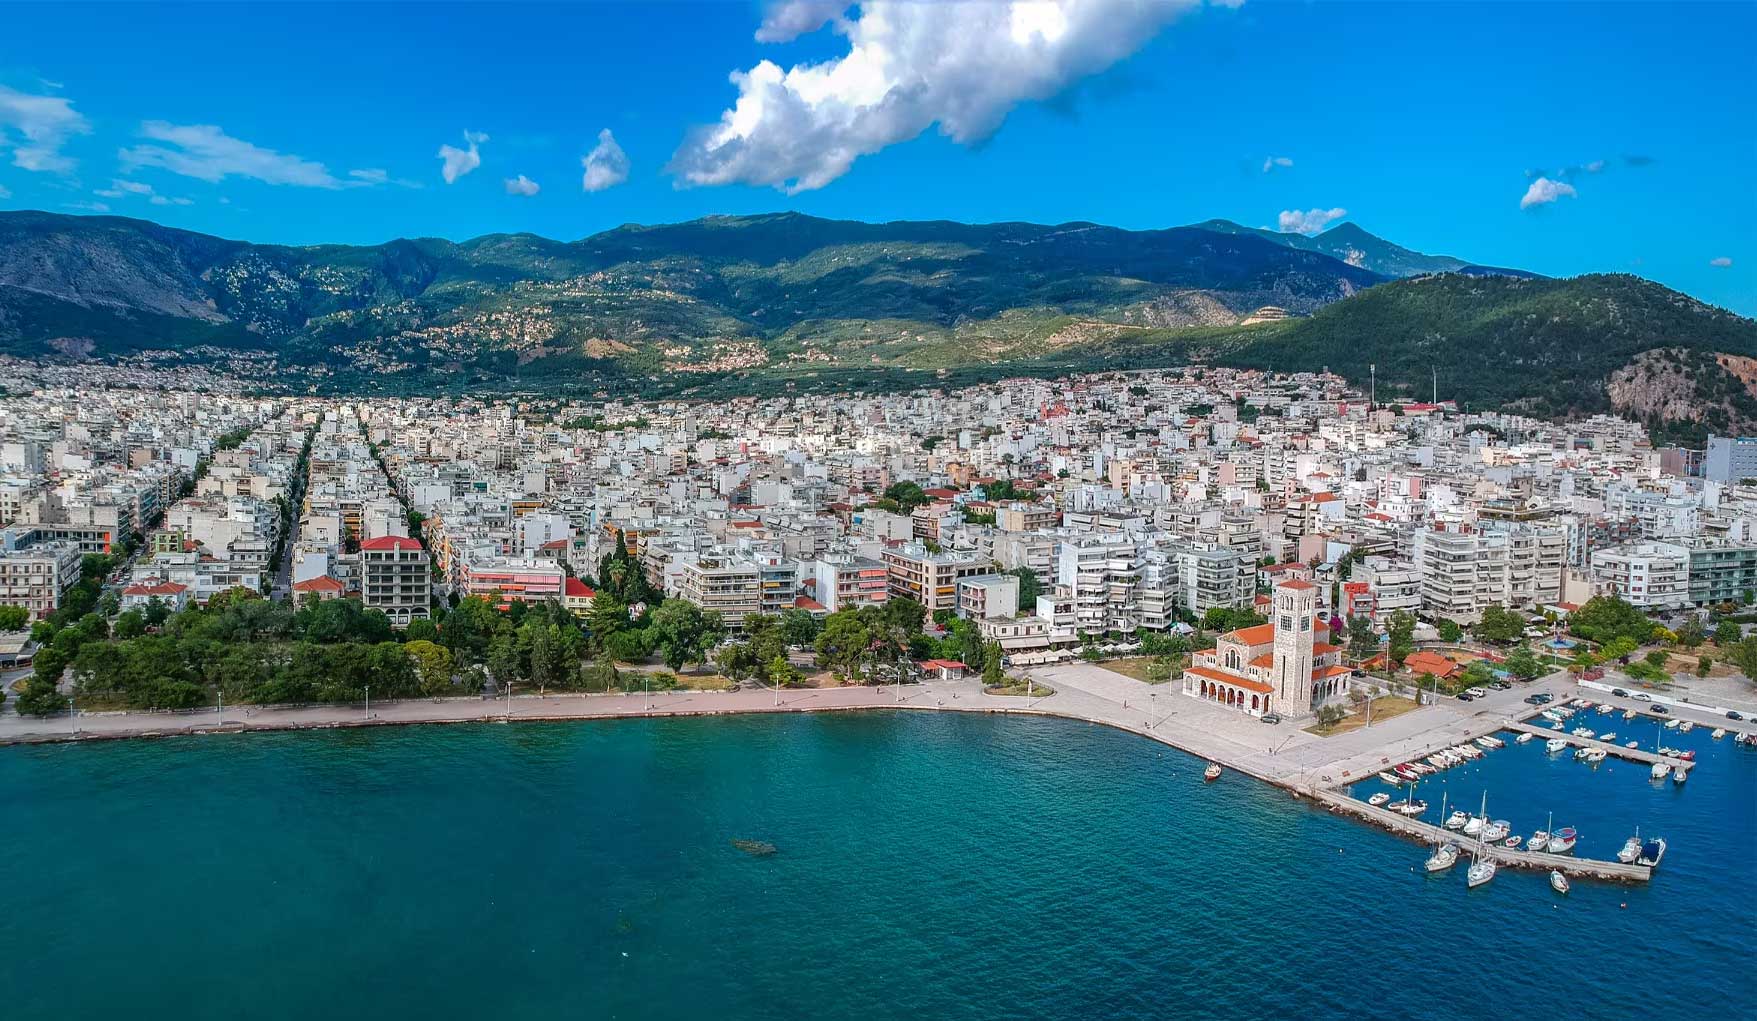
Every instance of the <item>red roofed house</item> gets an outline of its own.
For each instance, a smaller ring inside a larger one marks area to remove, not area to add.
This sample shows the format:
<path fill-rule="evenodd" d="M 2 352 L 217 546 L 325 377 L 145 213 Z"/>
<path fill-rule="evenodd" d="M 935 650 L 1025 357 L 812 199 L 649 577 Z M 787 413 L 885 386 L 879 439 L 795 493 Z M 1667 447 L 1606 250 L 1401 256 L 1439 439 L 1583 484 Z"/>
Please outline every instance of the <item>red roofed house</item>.
<path fill-rule="evenodd" d="M 1219 637 L 1213 649 L 1196 652 L 1184 674 L 1183 693 L 1258 717 L 1272 711 L 1289 718 L 1309 717 L 1322 705 L 1347 695 L 1351 672 L 1341 664 L 1341 648 L 1314 640 L 1317 586 L 1304 580 L 1288 580 L 1277 584 L 1273 592 L 1270 623 L 1232 631 Z"/>
<path fill-rule="evenodd" d="M 130 583 L 121 593 L 120 605 L 123 610 L 146 607 L 155 598 L 173 612 L 182 610 L 188 604 L 189 590 L 185 584 L 167 581 Z"/>
<path fill-rule="evenodd" d="M 306 595 L 314 595 L 319 601 L 340 598 L 345 594 L 346 588 L 344 583 L 326 574 L 293 583 L 292 588 L 295 602 L 301 602 Z"/>
<path fill-rule="evenodd" d="M 596 592 L 577 578 L 567 577 L 564 582 L 562 604 L 567 610 L 578 617 L 585 617 L 590 611 Z"/>
<path fill-rule="evenodd" d="M 968 670 L 967 665 L 960 661 L 936 659 L 920 661 L 919 665 L 925 673 L 932 675 L 935 679 L 944 680 L 958 680 L 963 678 Z"/>
<path fill-rule="evenodd" d="M 360 547 L 362 600 L 365 607 L 383 610 L 395 626 L 406 627 L 412 619 L 429 616 L 431 601 L 431 564 L 420 540 L 404 536 L 381 536 L 363 542 Z"/>

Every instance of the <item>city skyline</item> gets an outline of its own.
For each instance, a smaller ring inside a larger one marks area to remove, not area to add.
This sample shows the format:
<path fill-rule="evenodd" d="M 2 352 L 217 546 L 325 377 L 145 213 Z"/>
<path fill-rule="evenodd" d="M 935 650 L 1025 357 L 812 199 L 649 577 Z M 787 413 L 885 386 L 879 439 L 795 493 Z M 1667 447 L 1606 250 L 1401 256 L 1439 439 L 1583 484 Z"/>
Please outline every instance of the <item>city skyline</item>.
<path fill-rule="evenodd" d="M 1413 249 L 1554 275 L 1631 271 L 1748 315 L 1757 310 L 1747 249 L 1749 147 L 1730 126 L 1756 101 L 1736 48 L 1754 20 L 1742 5 L 1500 8 L 1092 3 L 1053 12 L 1041 6 L 830 4 L 447 8 L 443 20 L 397 8 L 238 8 L 105 8 L 96 28 L 65 37 L 66 7 L 14 9 L 14 47 L 0 49 L 0 207 L 128 215 L 235 238 L 303 244 L 528 231 L 569 240 L 620 224 L 788 209 L 831 218 L 1086 221 L 1148 229 L 1223 217 L 1250 226 L 1310 232 L 1347 220 Z M 158 71 L 171 61 L 205 70 L 186 82 Z M 256 44 L 269 36 L 297 43 L 275 53 Z"/>

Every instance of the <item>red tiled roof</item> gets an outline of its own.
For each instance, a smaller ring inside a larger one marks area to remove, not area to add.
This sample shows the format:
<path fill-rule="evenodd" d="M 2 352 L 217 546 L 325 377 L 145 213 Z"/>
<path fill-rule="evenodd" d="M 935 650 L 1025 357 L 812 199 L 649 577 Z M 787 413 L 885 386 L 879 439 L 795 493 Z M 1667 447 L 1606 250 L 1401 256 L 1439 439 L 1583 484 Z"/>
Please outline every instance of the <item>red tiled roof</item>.
<path fill-rule="evenodd" d="M 564 591 L 566 596 L 577 598 L 595 598 L 595 591 L 576 578 L 569 577 L 565 580 Z"/>
<path fill-rule="evenodd" d="M 815 600 L 805 596 L 798 596 L 794 601 L 795 608 L 810 610 L 821 610 L 826 608 L 822 604 Z"/>
<path fill-rule="evenodd" d="M 1190 666 L 1185 672 L 1213 681 L 1261 693 L 1269 693 L 1273 691 L 1272 685 L 1241 676 L 1206 667 Z"/>
<path fill-rule="evenodd" d="M 381 536 L 361 543 L 361 550 L 420 550 L 424 548 L 419 540 L 410 537 L 396 536 Z"/>
<path fill-rule="evenodd" d="M 294 583 L 293 590 L 299 592 L 343 591 L 346 587 L 342 582 L 326 575 L 324 575 Z"/>
<path fill-rule="evenodd" d="M 1294 590 L 1307 590 L 1317 588 L 1312 582 L 1296 579 L 1281 582 L 1276 586 L 1280 588 Z"/>
<path fill-rule="evenodd" d="M 131 584 L 123 590 L 123 595 L 133 596 L 178 595 L 187 591 L 187 586 L 180 583 L 170 582 L 163 582 L 158 584 L 142 583 Z"/>
<path fill-rule="evenodd" d="M 1225 634 L 1222 638 L 1250 646 L 1265 645 L 1273 642 L 1275 629 L 1272 624 L 1262 624 L 1233 631 Z"/>

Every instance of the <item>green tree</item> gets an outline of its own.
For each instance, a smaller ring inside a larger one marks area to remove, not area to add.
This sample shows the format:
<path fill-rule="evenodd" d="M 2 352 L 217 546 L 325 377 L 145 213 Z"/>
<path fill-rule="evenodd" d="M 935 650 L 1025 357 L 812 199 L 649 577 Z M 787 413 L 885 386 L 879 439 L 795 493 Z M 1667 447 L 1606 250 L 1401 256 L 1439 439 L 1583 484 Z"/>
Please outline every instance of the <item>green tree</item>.
<path fill-rule="evenodd" d="M 1716 625 L 1713 636 L 1714 645 L 1723 649 L 1728 648 L 1742 640 L 1743 636 L 1742 629 L 1738 622 L 1728 619 L 1723 619 Z"/>
<path fill-rule="evenodd" d="M 450 693 L 453 689 L 453 659 L 450 650 L 430 640 L 421 639 L 404 643 L 403 648 L 413 665 L 422 694 L 439 695 Z"/>
<path fill-rule="evenodd" d="M 145 616 L 141 610 L 131 609 L 118 616 L 112 633 L 116 639 L 124 641 L 140 637 L 146 633 L 146 627 Z"/>
<path fill-rule="evenodd" d="M 857 680 L 861 677 L 861 665 L 867 655 L 873 636 L 858 612 L 849 609 L 831 614 L 825 619 L 824 626 L 815 641 L 818 666 Z"/>
<path fill-rule="evenodd" d="M 1529 647 L 1522 644 L 1510 652 L 1504 665 L 1509 673 L 1520 680 L 1532 680 L 1542 673 L 1542 666 Z"/>
<path fill-rule="evenodd" d="M 990 643 L 984 650 L 983 682 L 986 687 L 1000 687 L 1006 682 L 1002 664 L 1003 652 L 998 643 Z"/>
<path fill-rule="evenodd" d="M 1403 610 L 1393 612 L 1387 622 L 1388 644 L 1388 656 L 1400 668 L 1403 663 L 1415 649 L 1414 632 L 1417 621 L 1414 616 Z"/>
<path fill-rule="evenodd" d="M 1019 579 L 1018 606 L 1022 615 L 1029 615 L 1034 612 L 1039 597 L 1042 593 L 1041 583 L 1034 572 L 1028 567 L 1022 566 L 1008 572 Z"/>
<path fill-rule="evenodd" d="M 781 629 L 784 639 L 789 646 L 799 647 L 809 645 L 815 640 L 821 628 L 819 620 L 808 610 L 796 608 L 784 610 L 781 616 Z"/>
<path fill-rule="evenodd" d="M 435 642 L 439 641 L 439 630 L 437 624 L 432 620 L 426 617 L 418 617 L 411 620 L 405 629 L 403 637 L 406 642 L 420 641 Z"/>
<path fill-rule="evenodd" d="M 929 502 L 929 498 L 920 485 L 912 481 L 901 481 L 891 485 L 883 493 L 884 498 L 895 503 L 899 513 L 907 515 L 917 508 Z"/>
<path fill-rule="evenodd" d="M 1446 618 L 1441 618 L 1436 625 L 1439 637 L 1443 642 L 1454 643 L 1462 639 L 1464 632 L 1463 628 L 1456 622 Z"/>
<path fill-rule="evenodd" d="M 694 603 L 681 599 L 671 599 L 663 602 L 653 614 L 648 628 L 651 644 L 669 668 L 677 672 L 687 664 L 703 662 L 724 631 L 718 614 L 705 612 Z"/>
<path fill-rule="evenodd" d="M 1704 626 L 1700 618 L 1692 616 L 1679 626 L 1676 632 L 1677 642 L 1681 647 L 1688 649 L 1694 649 L 1703 644 L 1707 637 Z"/>
<path fill-rule="evenodd" d="M 1479 639 L 1500 644 L 1506 644 L 1519 640 L 1523 632 L 1524 620 L 1518 613 L 1499 606 L 1492 605 L 1485 608 L 1478 623 L 1474 626 L 1473 631 Z"/>
<path fill-rule="evenodd" d="M 1608 643 L 1625 636 L 1638 646 L 1650 640 L 1655 626 L 1653 622 L 1632 605 L 1614 595 L 1594 596 L 1569 616 L 1569 628 L 1574 634 L 1599 643 Z"/>
<path fill-rule="evenodd" d="M 1347 626 L 1347 641 L 1348 655 L 1358 662 L 1370 658 L 1377 652 L 1379 643 L 1376 631 L 1370 618 L 1365 616 L 1348 617 Z"/>
<path fill-rule="evenodd" d="M 0 604 L 0 632 L 24 630 L 30 623 L 30 613 L 25 607 L 9 604 Z"/>

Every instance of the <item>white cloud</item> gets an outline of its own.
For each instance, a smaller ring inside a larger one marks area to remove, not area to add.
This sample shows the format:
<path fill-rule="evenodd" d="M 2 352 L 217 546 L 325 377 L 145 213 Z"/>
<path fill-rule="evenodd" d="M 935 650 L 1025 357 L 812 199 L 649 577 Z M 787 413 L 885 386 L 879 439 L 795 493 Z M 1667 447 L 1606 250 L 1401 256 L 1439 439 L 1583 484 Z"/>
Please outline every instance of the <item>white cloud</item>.
<path fill-rule="evenodd" d="M 124 172 L 150 166 L 215 184 L 230 176 L 248 178 L 270 184 L 332 189 L 344 186 L 322 163 L 268 149 L 228 135 L 217 125 L 177 125 L 162 121 L 144 121 L 140 133 L 144 137 L 167 145 L 141 145 L 121 150 L 119 156 Z"/>
<path fill-rule="evenodd" d="M 1285 210 L 1280 212 L 1278 218 L 1278 228 L 1282 233 L 1294 232 L 1309 235 L 1316 235 L 1331 223 L 1347 215 L 1347 210 L 1339 206 L 1327 210 L 1316 208 L 1304 211 L 1296 210 Z"/>
<path fill-rule="evenodd" d="M 521 173 L 517 177 L 504 180 L 505 189 L 507 194 L 529 197 L 537 194 L 540 190 L 540 185 L 536 182 L 531 180 Z"/>
<path fill-rule="evenodd" d="M 1552 180 L 1546 177 L 1541 176 L 1533 180 L 1520 202 L 1520 209 L 1528 209 L 1535 206 L 1553 203 L 1563 197 L 1577 197 L 1577 192 L 1573 186 L 1565 182 Z"/>
<path fill-rule="evenodd" d="M 106 213 L 110 212 L 110 206 L 101 202 L 81 201 L 63 202 L 62 207 L 92 213 Z"/>
<path fill-rule="evenodd" d="M 71 101 L 63 97 L 27 94 L 0 85 L 0 146 L 12 144 L 12 164 L 27 171 L 69 173 L 75 168 L 75 161 L 61 153 L 61 147 L 71 136 L 90 133 L 90 126 L 85 117 L 73 109 Z"/>
<path fill-rule="evenodd" d="M 1733 258 L 1723 256 L 1714 258 L 1710 260 L 1709 264 L 1714 267 L 1721 268 L 1727 268 L 1733 265 Z"/>
<path fill-rule="evenodd" d="M 821 188 L 847 172 L 856 159 L 917 136 L 933 125 L 957 143 L 971 144 L 989 137 L 1019 103 L 1052 98 L 1077 80 L 1102 71 L 1134 53 L 1176 15 L 1197 5 L 1198 0 L 1001 0 L 965 3 L 864 0 L 856 20 L 836 20 L 833 30 L 847 39 L 847 53 L 835 59 L 783 68 L 768 60 L 730 76 L 740 95 L 716 122 L 690 132 L 667 167 L 684 185 L 767 184 L 791 193 Z M 777 39 L 820 16 L 825 8 L 814 4 L 808 17 L 793 4 L 772 10 L 761 33 Z"/>
<path fill-rule="evenodd" d="M 391 177 L 387 170 L 380 168 L 361 168 L 347 171 L 349 180 L 344 183 L 347 187 L 377 187 L 387 185 L 393 185 L 404 188 L 417 189 L 423 187 L 418 181 Z"/>
<path fill-rule="evenodd" d="M 4 185 L 0 185 L 0 199 L 7 199 L 12 197 L 12 193 Z"/>
<path fill-rule="evenodd" d="M 754 35 L 759 42 L 783 43 L 813 32 L 840 18 L 851 4 L 851 0 L 779 0 L 769 6 L 762 23 Z"/>
<path fill-rule="evenodd" d="M 1606 160 L 1600 159 L 1586 163 L 1583 169 L 1589 173 L 1598 173 L 1603 170 L 1606 164 Z"/>
<path fill-rule="evenodd" d="M 174 197 L 158 194 L 152 185 L 142 182 L 114 179 L 109 188 L 96 190 L 94 194 L 100 197 L 114 199 L 133 196 L 146 198 L 151 204 L 159 206 L 185 206 L 193 204 L 193 200 L 185 197 Z"/>
<path fill-rule="evenodd" d="M 436 156 L 443 161 L 442 170 L 442 177 L 448 185 L 478 168 L 481 163 L 479 145 L 488 141 L 490 137 L 484 133 L 465 130 L 464 135 L 468 149 L 459 149 L 448 144 L 441 145 Z"/>
<path fill-rule="evenodd" d="M 1265 158 L 1262 167 L 1262 172 L 1268 173 L 1277 168 L 1290 168 L 1294 165 L 1292 159 L 1287 157 L 1276 157 L 1273 156 Z"/>
<path fill-rule="evenodd" d="M 582 178 L 582 189 L 587 192 L 598 192 L 622 183 L 628 179 L 630 171 L 630 162 L 624 151 L 616 141 L 609 128 L 599 131 L 597 144 L 590 153 L 581 160 L 584 171 Z"/>

